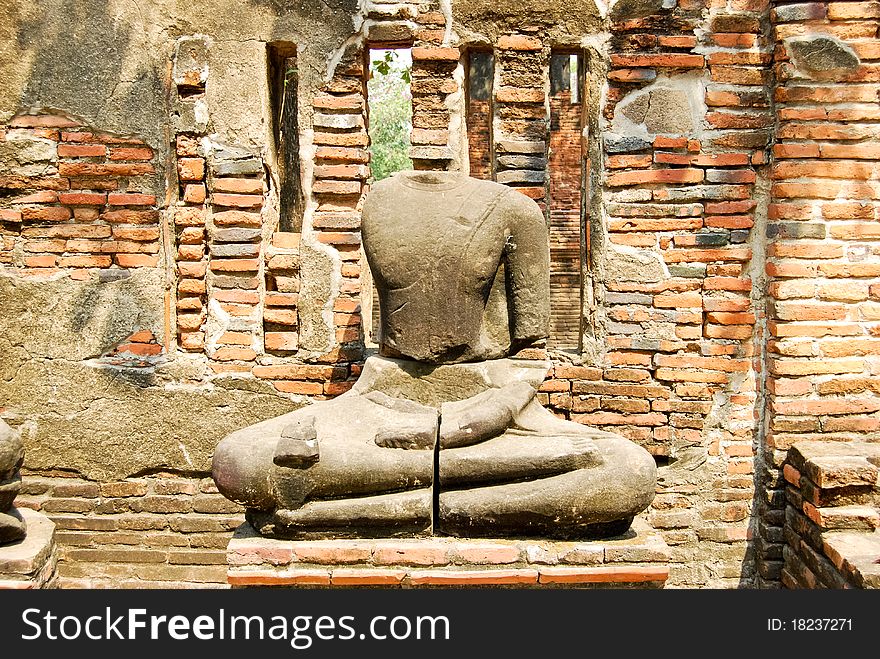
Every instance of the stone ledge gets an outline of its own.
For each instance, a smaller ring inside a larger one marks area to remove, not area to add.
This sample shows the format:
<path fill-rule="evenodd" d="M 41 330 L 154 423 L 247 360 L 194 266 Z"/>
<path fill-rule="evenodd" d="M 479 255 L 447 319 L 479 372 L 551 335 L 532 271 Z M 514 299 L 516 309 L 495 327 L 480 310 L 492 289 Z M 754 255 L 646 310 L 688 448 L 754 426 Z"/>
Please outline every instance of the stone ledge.
<path fill-rule="evenodd" d="M 880 587 L 880 540 L 880 530 L 872 533 L 837 532 L 823 535 L 824 552 L 838 570 L 842 572 L 850 583 L 854 583 L 857 587 L 875 589 Z"/>
<path fill-rule="evenodd" d="M 44 514 L 25 508 L 18 510 L 27 525 L 27 535 L 21 542 L 0 546 L 0 589 L 34 589 L 54 587 L 57 562 L 57 550 L 54 538 L 55 524 Z"/>
<path fill-rule="evenodd" d="M 880 445 L 864 442 L 827 442 L 805 441 L 794 444 L 789 451 L 782 473 L 786 483 L 786 514 L 783 583 L 790 588 L 830 587 L 835 588 L 880 588 L 880 519 L 880 468 Z"/>
<path fill-rule="evenodd" d="M 642 520 L 637 520 L 626 534 L 606 540 L 576 542 L 518 539 L 489 540 L 436 537 L 409 539 L 379 539 L 279 540 L 261 537 L 247 523 L 238 528 L 227 549 L 227 581 L 232 586 L 345 587 L 368 586 L 397 587 L 462 587 L 485 586 L 534 587 L 662 587 L 668 577 L 669 550 L 662 537 Z"/>

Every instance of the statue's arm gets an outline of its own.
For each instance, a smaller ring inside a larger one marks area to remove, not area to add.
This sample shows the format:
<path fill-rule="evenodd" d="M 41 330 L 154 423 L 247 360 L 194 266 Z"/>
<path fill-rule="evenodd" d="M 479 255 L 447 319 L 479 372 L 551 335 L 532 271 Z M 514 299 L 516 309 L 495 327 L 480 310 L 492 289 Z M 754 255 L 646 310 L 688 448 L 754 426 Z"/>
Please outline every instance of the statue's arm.
<path fill-rule="evenodd" d="M 543 213 L 535 202 L 520 193 L 512 192 L 507 196 L 510 209 L 507 243 L 505 247 L 508 298 L 512 307 L 511 336 L 514 347 L 525 347 L 538 340 L 547 338 L 549 331 L 549 236 Z"/>

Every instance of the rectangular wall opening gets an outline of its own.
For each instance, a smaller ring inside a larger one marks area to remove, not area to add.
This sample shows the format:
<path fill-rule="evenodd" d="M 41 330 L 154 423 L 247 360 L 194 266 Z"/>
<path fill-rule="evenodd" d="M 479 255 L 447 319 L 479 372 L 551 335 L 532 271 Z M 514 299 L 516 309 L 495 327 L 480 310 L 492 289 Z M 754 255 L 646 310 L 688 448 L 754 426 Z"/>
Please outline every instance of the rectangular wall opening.
<path fill-rule="evenodd" d="M 301 232 L 304 206 L 304 197 L 301 183 L 299 145 L 298 114 L 298 76 L 295 44 L 287 42 L 268 43 L 268 65 L 270 100 L 275 151 L 277 156 L 277 164 L 279 187 L 279 232 Z"/>
<path fill-rule="evenodd" d="M 411 143 L 412 119 L 411 71 L 412 67 L 411 48 L 385 47 L 376 46 L 369 49 L 369 76 L 367 84 L 368 118 L 368 130 L 370 137 L 370 164 L 372 178 L 377 181 L 386 178 L 396 172 L 412 169 L 412 161 L 409 155 Z"/>
<path fill-rule="evenodd" d="M 494 82 L 494 56 L 491 50 L 470 50 L 467 55 L 467 94 L 466 117 L 470 176 L 486 180 L 492 180 L 494 171 L 492 137 L 493 116 L 492 97 Z"/>
<path fill-rule="evenodd" d="M 411 85 L 412 55 L 410 46 L 382 45 L 377 44 L 370 47 L 368 54 L 367 107 L 371 177 L 375 181 L 382 180 L 399 171 L 414 169 L 410 156 L 412 121 L 412 96 Z M 374 287 L 369 281 L 369 294 L 365 296 L 367 304 L 362 304 L 364 320 L 369 319 L 369 326 L 364 328 L 366 345 L 377 345 L 379 340 L 379 299 Z"/>
<path fill-rule="evenodd" d="M 581 279 L 582 263 L 581 228 L 583 219 L 584 157 L 582 147 L 583 113 L 581 100 L 583 96 L 583 58 L 580 53 L 564 52 L 552 52 L 550 64 L 550 135 L 548 168 L 549 180 L 549 232 L 550 236 L 551 320 L 549 346 L 556 349 L 577 350 L 580 343 L 582 307 Z"/>

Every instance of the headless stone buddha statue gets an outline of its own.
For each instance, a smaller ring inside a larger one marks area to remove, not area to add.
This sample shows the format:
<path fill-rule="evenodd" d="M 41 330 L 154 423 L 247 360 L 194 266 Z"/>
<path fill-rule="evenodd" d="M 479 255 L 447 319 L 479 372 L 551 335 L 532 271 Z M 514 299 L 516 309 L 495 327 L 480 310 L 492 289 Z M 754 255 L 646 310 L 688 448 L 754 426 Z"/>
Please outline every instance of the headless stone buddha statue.
<path fill-rule="evenodd" d="M 19 436 L 4 421 L 0 420 L 0 544 L 18 541 L 25 537 L 26 531 L 25 522 L 13 506 L 14 500 L 20 490 L 21 482 L 19 471 L 23 461 L 23 449 Z"/>
<path fill-rule="evenodd" d="M 248 520 L 263 534 L 285 537 L 412 535 L 596 537 L 620 534 L 653 499 L 656 475 L 654 460 L 645 450 L 622 437 L 558 418 L 540 404 L 536 393 L 551 365 L 547 361 L 515 358 L 517 353 L 546 339 L 549 322 L 549 242 L 543 215 L 535 202 L 506 186 L 448 172 L 402 172 L 374 185 L 364 204 L 362 227 L 363 246 L 380 299 L 380 354 L 369 357 L 355 386 L 345 394 L 235 432 L 222 440 L 214 455 L 213 476 L 221 493 L 246 507 Z"/>

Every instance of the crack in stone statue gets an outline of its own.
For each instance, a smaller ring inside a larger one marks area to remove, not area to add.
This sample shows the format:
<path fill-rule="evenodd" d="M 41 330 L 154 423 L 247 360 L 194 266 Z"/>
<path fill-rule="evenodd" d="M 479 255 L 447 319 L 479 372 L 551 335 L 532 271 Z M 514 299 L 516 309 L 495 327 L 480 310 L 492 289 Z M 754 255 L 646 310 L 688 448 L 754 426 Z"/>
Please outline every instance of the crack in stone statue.
<path fill-rule="evenodd" d="M 533 200 L 503 185 L 448 172 L 403 172 L 374 185 L 364 204 L 362 241 L 380 298 L 380 355 L 368 357 L 356 386 L 343 395 L 240 430 L 223 439 L 214 454 L 213 475 L 222 494 L 246 506 L 248 519 L 262 534 L 286 537 L 421 535 L 433 532 L 464 536 L 596 537 L 621 533 L 653 500 L 657 468 L 647 451 L 620 436 L 559 419 L 542 406 L 535 395 L 550 366 L 549 362 L 514 358 L 522 348 L 538 345 L 547 337 L 549 321 L 549 242 L 543 215 Z"/>
<path fill-rule="evenodd" d="M 14 499 L 20 491 L 21 479 L 19 472 L 24 456 L 23 448 L 18 434 L 9 427 L 4 421 L 0 420 L 0 544 L 10 543 L 23 539 L 26 534 L 26 525 L 20 514 L 13 506 Z"/>

